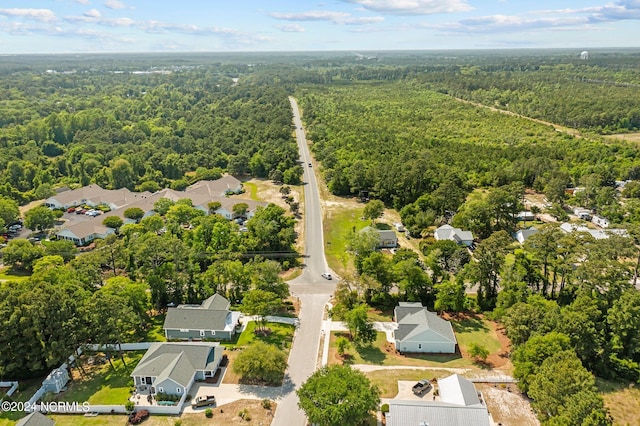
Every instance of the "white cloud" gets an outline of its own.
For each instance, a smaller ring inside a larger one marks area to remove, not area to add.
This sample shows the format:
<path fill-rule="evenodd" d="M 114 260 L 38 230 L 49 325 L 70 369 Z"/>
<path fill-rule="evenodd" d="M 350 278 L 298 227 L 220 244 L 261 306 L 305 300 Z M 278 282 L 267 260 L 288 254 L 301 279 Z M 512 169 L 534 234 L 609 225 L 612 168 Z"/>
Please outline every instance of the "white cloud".
<path fill-rule="evenodd" d="M 332 22 L 336 24 L 357 25 L 366 25 L 381 22 L 385 19 L 382 17 L 354 17 L 349 13 L 343 12 L 323 11 L 319 11 L 311 11 L 295 13 L 280 13 L 274 12 L 269 14 L 271 17 L 279 20 L 296 21 L 302 22 L 311 21 L 323 21 Z"/>
<path fill-rule="evenodd" d="M 359 18 L 347 18 L 342 21 L 342 23 L 349 25 L 365 25 L 383 22 L 384 21 L 384 17 L 361 17 Z"/>
<path fill-rule="evenodd" d="M 92 18 L 99 18 L 101 17 L 101 13 L 96 9 L 92 9 L 84 13 L 84 16 Z"/>
<path fill-rule="evenodd" d="M 350 13 L 325 11 L 307 11 L 309 12 L 291 13 L 279 13 L 275 12 L 270 14 L 271 17 L 281 20 L 296 21 L 326 21 L 337 22 L 350 16 Z"/>
<path fill-rule="evenodd" d="M 126 6 L 122 1 L 118 0 L 106 0 L 104 4 L 106 8 L 115 9 L 122 9 L 126 8 Z"/>
<path fill-rule="evenodd" d="M 83 5 L 87 5 L 91 3 L 90 2 L 89 0 L 75 0 L 75 2 Z"/>
<path fill-rule="evenodd" d="M 305 30 L 301 25 L 297 24 L 287 24 L 279 26 L 275 27 L 277 28 L 283 32 L 305 32 Z"/>
<path fill-rule="evenodd" d="M 0 15 L 4 15 L 10 17 L 16 17 L 34 20 L 44 22 L 52 22 L 56 21 L 56 17 L 54 12 L 48 9 L 27 9 L 14 8 L 10 9 L 0 9 Z"/>
<path fill-rule="evenodd" d="M 345 2 L 361 5 L 364 9 L 381 13 L 400 15 L 423 15 L 461 12 L 473 10 L 474 8 L 468 4 L 466 0 L 341 0 Z"/>
<path fill-rule="evenodd" d="M 603 6 L 595 6 L 575 9 L 537 10 L 520 15 L 500 15 L 482 16 L 465 19 L 457 22 L 438 25 L 426 24 L 421 25 L 422 28 L 428 28 L 437 29 L 445 32 L 468 33 L 497 33 L 527 31 L 541 31 L 549 29 L 556 31 L 575 31 L 594 30 L 598 29 L 598 24 L 629 20 L 640 20 L 640 0 L 622 0 L 617 2 L 607 4 Z"/>

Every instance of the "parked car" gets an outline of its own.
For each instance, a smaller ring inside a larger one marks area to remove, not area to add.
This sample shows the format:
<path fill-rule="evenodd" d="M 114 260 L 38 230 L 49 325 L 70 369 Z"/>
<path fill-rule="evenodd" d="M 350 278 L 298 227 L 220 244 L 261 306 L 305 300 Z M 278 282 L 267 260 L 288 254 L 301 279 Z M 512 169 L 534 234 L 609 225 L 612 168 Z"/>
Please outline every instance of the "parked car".
<path fill-rule="evenodd" d="M 416 395 L 421 396 L 428 392 L 431 388 L 432 386 L 429 380 L 421 380 L 415 384 L 412 388 L 413 393 Z"/>
<path fill-rule="evenodd" d="M 191 404 L 192 408 L 204 407 L 209 406 L 215 406 L 216 404 L 216 400 L 214 395 L 204 395 L 196 398 Z"/>
<path fill-rule="evenodd" d="M 76 208 L 75 210 L 75 207 L 71 207 L 67 209 L 67 213 L 71 213 L 75 212 Z"/>
<path fill-rule="evenodd" d="M 326 272 L 321 274 L 322 277 L 328 280 L 332 280 L 332 275 L 329 273 Z"/>

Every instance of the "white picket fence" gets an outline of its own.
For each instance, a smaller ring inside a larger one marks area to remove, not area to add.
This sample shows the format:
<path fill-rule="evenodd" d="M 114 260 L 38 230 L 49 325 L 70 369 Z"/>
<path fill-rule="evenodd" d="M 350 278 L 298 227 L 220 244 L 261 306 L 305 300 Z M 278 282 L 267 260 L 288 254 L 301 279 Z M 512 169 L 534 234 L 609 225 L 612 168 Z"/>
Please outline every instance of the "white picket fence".
<path fill-rule="evenodd" d="M 36 406 L 36 402 L 46 393 L 44 387 L 41 387 L 29 400 L 26 407 L 34 407 L 35 410 L 52 412 L 56 409 L 56 412 L 66 414 L 80 414 L 95 413 L 106 414 L 115 413 L 122 414 L 126 413 L 125 405 L 81 405 L 66 404 L 50 405 L 44 402 Z M 138 343 L 106 344 L 88 344 L 77 349 L 77 354 L 83 354 L 83 349 L 86 351 L 102 351 L 107 350 L 116 351 L 120 350 L 125 351 L 137 351 L 149 349 L 153 342 L 142 342 Z M 186 395 L 183 395 L 177 405 L 173 406 L 142 405 L 136 406 L 135 411 L 145 409 L 153 414 L 159 414 L 176 415 L 180 414 L 183 405 L 185 401 Z M 70 363 L 75 360 L 75 353 L 68 358 Z M 2 383 L 0 381 L 0 387 L 4 387 Z M 19 386 L 15 381 L 15 387 Z"/>
<path fill-rule="evenodd" d="M 153 342 L 141 342 L 137 343 L 133 343 L 111 344 L 90 344 L 84 345 L 85 350 L 98 351 L 102 351 L 107 350 L 116 351 L 121 350 L 126 351 L 130 351 L 147 350 L 151 346 Z"/>
<path fill-rule="evenodd" d="M 10 389 L 6 392 L 6 396 L 11 396 L 15 391 L 18 387 L 18 382 L 16 381 L 10 381 L 8 382 L 0 382 L 0 387 L 4 388 L 7 387 Z"/>

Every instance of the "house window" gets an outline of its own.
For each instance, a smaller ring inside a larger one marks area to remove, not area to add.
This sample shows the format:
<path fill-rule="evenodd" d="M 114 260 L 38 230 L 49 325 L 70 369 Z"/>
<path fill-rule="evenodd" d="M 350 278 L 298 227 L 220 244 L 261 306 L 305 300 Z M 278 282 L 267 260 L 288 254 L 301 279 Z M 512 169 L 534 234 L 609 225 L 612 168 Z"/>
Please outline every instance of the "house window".
<path fill-rule="evenodd" d="M 178 394 L 182 393 L 182 388 L 178 387 L 177 386 L 176 391 Z"/>
<path fill-rule="evenodd" d="M 186 333 L 190 330 L 187 329 L 180 329 L 180 332 Z"/>
<path fill-rule="evenodd" d="M 422 345 L 420 344 L 418 344 L 418 349 L 422 349 Z"/>
<path fill-rule="evenodd" d="M 152 385 L 152 378 L 150 377 L 143 377 L 141 378 L 142 384 Z"/>
<path fill-rule="evenodd" d="M 215 336 L 216 333 L 215 330 L 211 330 L 211 335 L 214 336 Z"/>
<path fill-rule="evenodd" d="M 200 335 L 201 337 L 205 337 L 205 330 L 200 330 Z"/>
<path fill-rule="evenodd" d="M 164 391 L 163 387 L 158 387 L 157 389 L 159 393 L 163 393 Z"/>

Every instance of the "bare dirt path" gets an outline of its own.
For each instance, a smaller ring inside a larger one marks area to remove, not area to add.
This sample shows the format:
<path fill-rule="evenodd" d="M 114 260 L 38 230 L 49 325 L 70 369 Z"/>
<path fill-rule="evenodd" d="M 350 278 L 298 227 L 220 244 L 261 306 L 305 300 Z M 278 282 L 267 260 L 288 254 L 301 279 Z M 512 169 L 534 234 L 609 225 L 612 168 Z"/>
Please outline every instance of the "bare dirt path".
<path fill-rule="evenodd" d="M 496 112 L 529 120 L 537 123 L 553 127 L 556 131 L 568 134 L 578 138 L 583 138 L 588 139 L 587 137 L 581 134 L 578 130 L 571 128 L 566 127 L 553 123 L 538 119 L 533 118 L 519 114 L 514 112 L 475 102 L 451 96 L 452 98 L 461 102 L 475 106 L 479 108 L 484 108 Z"/>

